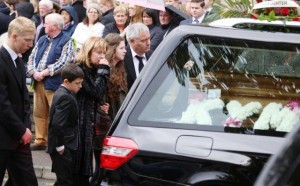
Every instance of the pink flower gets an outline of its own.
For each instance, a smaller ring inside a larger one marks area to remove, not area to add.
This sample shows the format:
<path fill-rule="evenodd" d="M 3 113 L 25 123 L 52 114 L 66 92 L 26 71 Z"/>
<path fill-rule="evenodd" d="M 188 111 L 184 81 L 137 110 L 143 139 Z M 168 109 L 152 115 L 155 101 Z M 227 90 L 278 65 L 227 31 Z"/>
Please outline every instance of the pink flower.
<path fill-rule="evenodd" d="M 281 10 L 281 8 L 277 7 L 275 7 L 274 10 L 275 14 L 279 14 Z"/>
<path fill-rule="evenodd" d="M 298 110 L 300 105 L 300 101 L 296 100 L 292 100 L 285 106 L 291 109 L 290 110 L 294 111 L 292 112 L 297 112 Z"/>
<path fill-rule="evenodd" d="M 242 123 L 241 121 L 236 121 L 235 118 L 230 117 L 226 119 L 226 121 L 225 126 L 229 127 L 230 125 L 234 125 L 235 127 L 239 127 L 243 124 Z"/>

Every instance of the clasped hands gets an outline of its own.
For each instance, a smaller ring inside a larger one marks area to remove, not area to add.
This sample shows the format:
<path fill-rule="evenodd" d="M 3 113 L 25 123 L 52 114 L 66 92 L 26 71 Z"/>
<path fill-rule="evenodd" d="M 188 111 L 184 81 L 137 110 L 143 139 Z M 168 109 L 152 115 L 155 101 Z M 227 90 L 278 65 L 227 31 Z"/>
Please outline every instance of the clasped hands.
<path fill-rule="evenodd" d="M 34 72 L 33 77 L 37 82 L 38 80 L 38 82 L 43 80 L 45 76 L 49 76 L 50 74 L 48 69 L 46 69 L 41 72 L 36 72 L 38 71 Z"/>

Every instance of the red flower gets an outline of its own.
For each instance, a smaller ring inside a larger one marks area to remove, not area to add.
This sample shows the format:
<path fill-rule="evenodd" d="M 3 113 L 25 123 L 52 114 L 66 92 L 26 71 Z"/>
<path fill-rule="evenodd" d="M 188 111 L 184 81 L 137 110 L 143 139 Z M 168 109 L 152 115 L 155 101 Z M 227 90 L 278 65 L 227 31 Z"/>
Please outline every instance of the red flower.
<path fill-rule="evenodd" d="M 261 0 L 255 0 L 258 2 L 256 3 L 261 3 L 263 1 Z"/>
<path fill-rule="evenodd" d="M 266 12 L 269 13 L 271 12 L 271 8 L 266 8 Z"/>
<path fill-rule="evenodd" d="M 252 20 L 253 19 L 257 19 L 257 16 L 252 14 L 251 15 Z"/>
<path fill-rule="evenodd" d="M 288 8 L 282 8 L 281 11 L 281 15 L 285 16 L 289 15 L 290 11 Z"/>
<path fill-rule="evenodd" d="M 293 21 L 300 21 L 300 18 L 299 17 L 295 17 L 294 16 Z"/>

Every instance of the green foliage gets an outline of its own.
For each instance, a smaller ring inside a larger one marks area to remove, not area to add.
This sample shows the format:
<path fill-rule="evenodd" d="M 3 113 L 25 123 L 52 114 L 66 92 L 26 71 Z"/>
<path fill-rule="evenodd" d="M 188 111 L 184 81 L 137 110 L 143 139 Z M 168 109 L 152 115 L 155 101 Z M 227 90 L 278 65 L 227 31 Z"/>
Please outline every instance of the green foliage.
<path fill-rule="evenodd" d="M 257 18 L 260 20 L 265 20 L 272 21 L 276 20 L 276 16 L 274 10 L 270 11 L 271 12 L 267 15 L 262 14 Z"/>
<path fill-rule="evenodd" d="M 252 5 L 252 2 L 249 0 L 216 0 L 213 5 L 213 9 L 215 10 L 214 14 L 218 15 L 221 18 L 225 18 L 240 17 L 238 18 L 245 17 L 249 17 L 249 13 L 251 9 Z"/>

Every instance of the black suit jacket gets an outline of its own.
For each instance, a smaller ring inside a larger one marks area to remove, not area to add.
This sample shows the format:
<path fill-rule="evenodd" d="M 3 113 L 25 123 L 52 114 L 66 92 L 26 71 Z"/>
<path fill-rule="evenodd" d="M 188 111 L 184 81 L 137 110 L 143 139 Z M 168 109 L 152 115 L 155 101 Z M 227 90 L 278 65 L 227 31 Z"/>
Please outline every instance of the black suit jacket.
<path fill-rule="evenodd" d="M 106 24 L 115 22 L 113 14 L 114 8 L 111 8 L 113 9 L 107 11 L 106 13 L 102 14 L 102 17 L 100 22 L 104 25 L 106 25 Z"/>
<path fill-rule="evenodd" d="M 0 13 L 0 24 L 1 22 L 0 27 L 0 35 L 6 32 L 7 32 L 9 23 L 14 19 L 12 17 L 1 12 Z"/>
<path fill-rule="evenodd" d="M 192 24 L 193 20 L 193 18 L 189 18 L 189 19 L 184 20 L 180 22 L 180 25 L 185 25 Z"/>
<path fill-rule="evenodd" d="M 78 116 L 79 116 L 76 98 L 74 94 L 69 90 L 61 85 L 56 91 L 54 95 L 49 115 L 48 146 L 48 150 L 50 154 L 56 151 L 56 147 L 65 146 L 65 147 L 73 150 L 77 150 L 79 141 L 79 137 L 78 135 L 79 129 Z"/>
<path fill-rule="evenodd" d="M 30 105 L 28 91 L 26 85 L 26 81 L 25 68 L 23 63 L 19 62 L 18 68 L 16 68 L 7 50 L 3 47 L 0 48 L 0 150 L 12 150 L 17 148 L 20 143 L 21 137 L 25 132 L 27 128 L 31 129 L 30 114 Z"/>
<path fill-rule="evenodd" d="M 132 54 L 129 44 L 126 48 L 127 53 L 126 54 L 124 60 L 127 77 L 127 81 L 128 89 L 129 91 L 134 82 L 136 78 L 136 75 L 133 61 Z M 148 60 L 152 54 L 152 52 L 151 50 L 149 51 L 144 55 L 146 55 L 146 59 Z"/>

